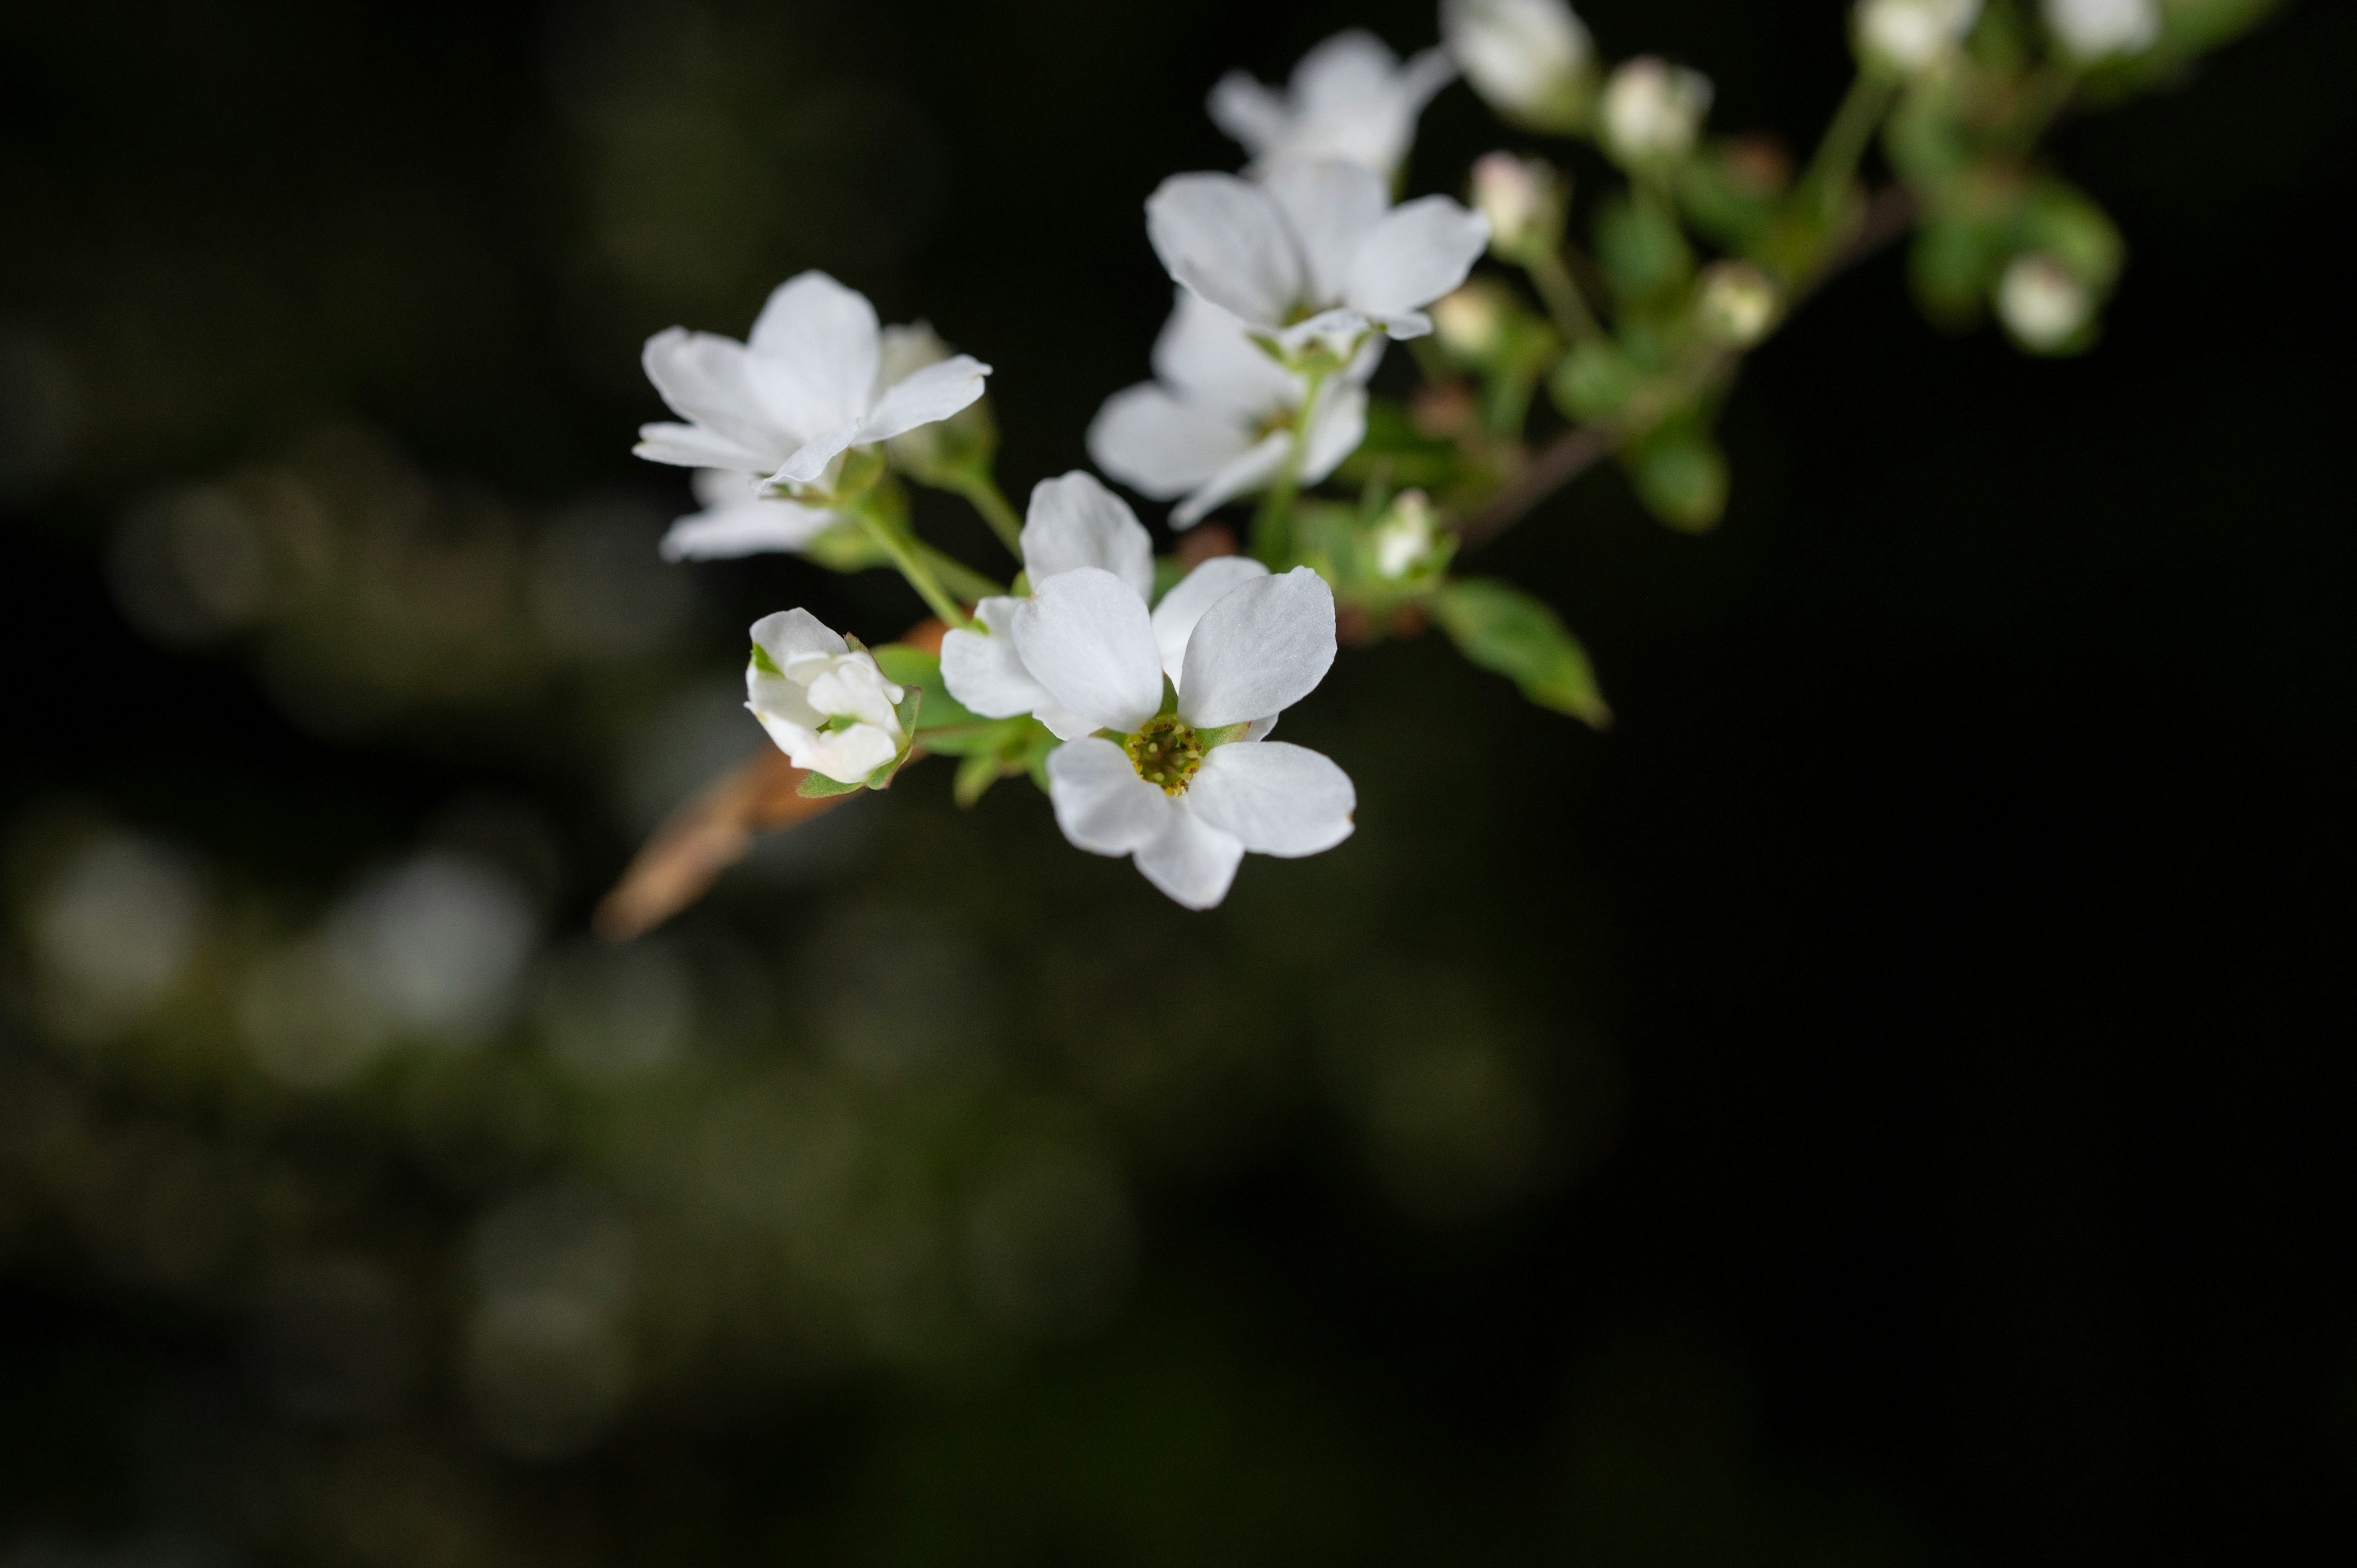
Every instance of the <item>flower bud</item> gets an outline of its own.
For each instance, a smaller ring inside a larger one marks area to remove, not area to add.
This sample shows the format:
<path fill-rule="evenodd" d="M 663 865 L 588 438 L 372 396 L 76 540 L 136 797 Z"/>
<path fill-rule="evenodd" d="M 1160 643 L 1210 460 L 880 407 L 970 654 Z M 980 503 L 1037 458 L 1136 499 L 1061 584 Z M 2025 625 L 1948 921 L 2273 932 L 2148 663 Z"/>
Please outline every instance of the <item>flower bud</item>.
<path fill-rule="evenodd" d="M 886 442 L 886 450 L 894 466 L 924 484 L 942 484 L 959 471 L 986 466 L 996 452 L 998 433 L 986 398 L 978 399 L 947 419 L 922 424 Z M 920 368 L 949 359 L 952 349 L 927 323 L 921 321 L 907 326 L 884 328 L 879 346 L 879 380 L 892 386 Z"/>
<path fill-rule="evenodd" d="M 1512 298 L 1501 285 L 1491 280 L 1476 278 L 1447 295 L 1428 307 L 1438 345 L 1453 360 L 1476 365 L 1491 360 L 1504 349 L 1514 309 Z"/>
<path fill-rule="evenodd" d="M 1943 60 L 1969 34 L 1982 9 L 1982 0 L 1860 0 L 1854 13 L 1855 44 L 1861 60 L 1870 67 L 1900 77 L 1917 75 Z"/>
<path fill-rule="evenodd" d="M 1695 308 L 1696 327 L 1708 340 L 1726 348 L 1747 349 L 1760 341 L 1774 322 L 1780 303 L 1775 284 L 1755 265 L 1738 261 L 1722 261 L 1706 268 L 1700 278 Z"/>
<path fill-rule="evenodd" d="M 1500 113 L 1539 130 L 1563 131 L 1574 128 L 1583 118 L 1593 71 L 1593 46 L 1586 27 L 1563 0 L 1443 0 L 1441 22 L 1446 47 L 1476 91 Z"/>
<path fill-rule="evenodd" d="M 1553 167 L 1541 160 L 1519 158 L 1510 153 L 1495 152 L 1478 159 L 1472 168 L 1471 205 L 1490 221 L 1491 252 L 1502 259 L 1520 263 L 1553 251 L 1560 245 L 1567 202 L 1564 181 Z"/>
<path fill-rule="evenodd" d="M 2045 0 L 2044 16 L 2047 27 L 2068 53 L 2086 62 L 2115 56 L 2139 53 L 2152 46 L 2159 37 L 2162 22 L 2158 0 Z"/>
<path fill-rule="evenodd" d="M 1410 489 L 1399 494 L 1374 527 L 1371 540 L 1375 568 L 1379 575 L 1390 581 L 1403 578 L 1432 559 L 1437 541 L 1436 515 L 1427 497 L 1421 489 Z"/>
<path fill-rule="evenodd" d="M 1605 86 L 1600 104 L 1603 139 L 1608 151 L 1624 165 L 1671 162 L 1684 156 L 1695 144 L 1715 92 L 1711 82 L 1701 74 L 1654 57 L 1640 57 L 1616 69 Z"/>
<path fill-rule="evenodd" d="M 2005 272 L 1997 289 L 1996 311 L 2011 334 L 2023 347 L 2034 352 L 2050 353 L 2066 349 L 2086 329 L 2093 317 L 2095 303 L 2091 290 L 2059 261 L 2050 255 L 2035 254 L 2017 258 Z"/>

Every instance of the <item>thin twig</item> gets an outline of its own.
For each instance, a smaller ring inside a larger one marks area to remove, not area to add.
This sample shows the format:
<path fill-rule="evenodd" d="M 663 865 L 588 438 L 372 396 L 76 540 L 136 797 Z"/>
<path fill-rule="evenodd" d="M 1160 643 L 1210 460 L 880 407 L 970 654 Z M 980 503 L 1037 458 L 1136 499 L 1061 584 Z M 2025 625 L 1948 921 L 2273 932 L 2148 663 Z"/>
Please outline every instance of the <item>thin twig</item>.
<path fill-rule="evenodd" d="M 1460 550 L 1471 550 L 1492 540 L 1555 492 L 1616 450 L 1626 434 L 1611 424 L 1577 426 L 1559 435 L 1539 452 L 1519 475 L 1458 529 Z M 1794 308 L 1833 278 L 1869 258 L 1911 229 L 1920 212 L 1915 197 L 1906 187 L 1892 185 L 1877 193 L 1869 201 L 1857 230 L 1834 252 L 1795 296 Z"/>

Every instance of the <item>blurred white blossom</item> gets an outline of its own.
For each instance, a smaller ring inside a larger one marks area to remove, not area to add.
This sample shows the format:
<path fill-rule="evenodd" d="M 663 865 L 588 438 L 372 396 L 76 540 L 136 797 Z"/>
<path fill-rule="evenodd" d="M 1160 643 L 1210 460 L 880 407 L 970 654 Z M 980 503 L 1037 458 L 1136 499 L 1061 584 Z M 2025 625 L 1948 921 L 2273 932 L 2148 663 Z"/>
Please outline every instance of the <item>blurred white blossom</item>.
<path fill-rule="evenodd" d="M 180 855 L 151 839 L 112 832 L 85 844 L 60 871 L 35 908 L 32 921 L 36 950 L 47 973 L 70 994 L 62 1000 L 110 1021 L 125 1021 L 158 1004 L 179 979 L 194 950 L 205 909 L 201 890 L 190 867 Z"/>
<path fill-rule="evenodd" d="M 2093 61 L 2117 55 L 2139 53 L 2158 41 L 2163 20 L 2158 0 L 2045 0 L 2044 14 L 2048 27 L 2070 53 L 2083 60 Z"/>
<path fill-rule="evenodd" d="M 1411 489 L 1396 498 L 1372 530 L 1372 544 L 1376 570 L 1381 576 L 1393 580 L 1403 578 L 1432 558 L 1438 541 L 1436 512 L 1424 491 Z"/>
<path fill-rule="evenodd" d="M 904 689 L 886 680 L 871 654 L 856 650 L 803 608 L 767 616 L 750 628 L 754 650 L 747 671 L 748 706 L 793 764 L 845 784 L 860 783 L 904 751 L 908 738 L 895 708 L 907 696 Z"/>
<path fill-rule="evenodd" d="M 322 931 L 328 953 L 350 988 L 393 1031 L 464 1042 L 479 1036 L 500 1022 L 535 940 L 535 920 L 527 897 L 506 874 L 471 857 L 439 851 L 428 853 L 362 885 L 330 912 Z"/>
<path fill-rule="evenodd" d="M 770 552 L 800 552 L 815 536 L 840 520 L 840 513 L 764 493 L 764 480 L 756 475 L 719 468 L 698 469 L 691 482 L 701 510 L 677 519 L 662 540 L 661 553 L 668 561 L 722 559 Z"/>
<path fill-rule="evenodd" d="M 1448 198 L 1432 195 L 1393 208 L 1382 177 L 1359 165 L 1329 161 L 1286 166 L 1260 185 L 1224 174 L 1182 174 L 1165 180 L 1146 203 L 1149 238 L 1173 280 L 1293 355 L 1316 343 L 1347 359 L 1371 330 L 1409 339 L 1432 329 L 1421 308 L 1461 283 L 1489 241 L 1488 222 Z"/>
<path fill-rule="evenodd" d="M 867 298 L 815 270 L 791 279 L 772 293 L 746 343 L 673 327 L 647 340 L 644 369 L 665 402 L 688 423 L 643 425 L 637 453 L 656 462 L 767 476 L 775 487 L 811 485 L 848 448 L 881 442 L 958 413 L 981 396 L 990 368 L 964 354 L 916 368 L 896 381 L 885 377 L 882 329 Z"/>
<path fill-rule="evenodd" d="M 1268 487 L 1282 468 L 1295 426 L 1308 420 L 1300 478 L 1307 485 L 1324 480 L 1364 440 L 1366 381 L 1379 360 L 1382 338 L 1373 339 L 1324 386 L 1313 408 L 1304 411 L 1307 378 L 1275 362 L 1231 314 L 1182 289 L 1152 354 L 1157 380 L 1133 385 L 1107 399 L 1087 432 L 1090 457 L 1106 473 L 1151 499 L 1179 501 L 1169 515 L 1172 527 L 1185 529 L 1222 504 Z"/>
<path fill-rule="evenodd" d="M 1550 128 L 1567 128 L 1593 69 L 1594 48 L 1587 28 L 1564 0 L 1442 0 L 1441 25 L 1447 48 L 1477 91 L 1502 114 Z"/>
<path fill-rule="evenodd" d="M 1854 14 L 1857 45 L 1862 59 L 1904 76 L 1921 72 L 1951 54 L 1970 32 L 1980 16 L 1983 0 L 1859 0 Z"/>
<path fill-rule="evenodd" d="M 1427 102 L 1455 74 L 1455 68 L 1443 49 L 1428 48 L 1405 62 L 1371 33 L 1355 29 L 1329 38 L 1299 59 L 1284 91 L 1268 87 L 1239 70 L 1223 76 L 1211 92 L 1207 109 L 1217 126 L 1247 148 L 1254 175 L 1266 175 L 1293 163 L 1338 158 L 1365 166 L 1388 180 L 1396 176 L 1413 141 L 1417 120 Z"/>
<path fill-rule="evenodd" d="M 2067 347 L 2091 322 L 2095 303 L 2090 290 L 2066 267 L 2053 257 L 2040 254 L 2019 257 L 2010 264 L 2000 281 L 1996 299 L 1998 314 L 2009 331 L 2026 348 L 2043 353 Z"/>
<path fill-rule="evenodd" d="M 1624 164 L 1640 165 L 1676 160 L 1692 150 L 1715 93 L 1711 82 L 1700 73 L 1650 56 L 1629 60 L 1614 71 L 1605 85 L 1600 106 L 1603 139 L 1608 151 Z"/>

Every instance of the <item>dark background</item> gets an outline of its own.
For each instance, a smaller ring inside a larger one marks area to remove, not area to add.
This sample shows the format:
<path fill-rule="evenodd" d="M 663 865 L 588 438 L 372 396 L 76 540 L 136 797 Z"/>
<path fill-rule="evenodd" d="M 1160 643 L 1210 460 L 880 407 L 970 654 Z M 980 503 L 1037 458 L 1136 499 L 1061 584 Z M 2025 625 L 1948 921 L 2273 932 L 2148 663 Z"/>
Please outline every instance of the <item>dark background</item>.
<path fill-rule="evenodd" d="M 1553 500 L 1480 561 L 1554 601 L 1587 641 L 1620 722 L 1600 737 L 1524 705 L 1430 639 L 1348 656 L 1297 725 L 1361 783 L 1359 835 L 1318 863 L 1252 862 L 1225 909 L 1184 919 L 1124 867 L 1069 853 L 1024 785 L 957 818 L 940 775 L 910 774 L 847 860 L 814 882 L 737 881 L 683 928 L 793 975 L 774 1049 L 798 1050 L 793 997 L 835 974 L 804 949 L 841 909 L 918 909 L 993 966 L 1005 1077 L 1091 1123 L 1135 1214 L 1129 1283 L 1085 1326 L 965 1354 L 847 1356 L 806 1377 L 715 1364 L 559 1456 L 486 1451 L 440 1371 L 370 1420 L 324 1423 L 270 1402 L 236 1279 L 188 1290 L 109 1261 L 102 1221 L 0 1158 L 0 1563 L 447 1562 L 2072 1563 L 2330 1561 L 2357 1546 L 2357 1297 L 2349 1271 L 2352 879 L 2349 267 L 2357 16 L 2313 3 L 2219 55 L 2176 90 L 2063 128 L 2054 155 L 2119 221 L 2133 258 L 2098 349 L 2061 363 L 1923 325 L 1891 255 L 1842 282 L 1756 358 L 1729 411 L 1734 502 L 1714 536 L 1663 531 L 1603 472 Z M 993 362 L 1008 490 L 1075 465 L 1096 403 L 1137 376 L 1168 298 L 1138 208 L 1164 173 L 1237 163 L 1200 107 L 1222 70 L 1279 76 L 1308 44 L 1355 22 L 1414 49 L 1435 32 L 1424 5 L 352 5 L 82 3 L 0 20 L 7 760 L 0 815 L 27 865 L 63 812 L 161 834 L 273 908 L 302 908 L 485 791 L 534 821 L 553 857 L 548 940 L 571 941 L 645 825 L 582 780 L 649 674 L 399 704 L 289 697 L 256 633 L 166 646 L 122 606 L 119 533 L 151 498 L 361 428 L 427 481 L 539 519 L 594 497 L 652 525 L 684 499 L 677 476 L 633 461 L 640 339 L 673 321 L 740 334 L 772 283 L 817 264 Z M 1665 51 L 1716 77 L 1715 124 L 1808 139 L 1846 80 L 1841 7 L 1597 0 L 1582 8 L 1609 54 Z M 245 1128 L 220 1080 L 201 1092 L 90 1065 L 14 1005 L 0 1050 L 98 1126 L 188 1124 L 310 1172 L 343 1169 L 332 1106 Z M 742 623 L 795 601 L 874 639 L 917 614 L 899 585 L 771 560 L 695 568 L 684 630 L 642 663 L 680 679 L 734 670 Z M 432 1253 L 511 1173 L 455 1175 L 388 1134 L 339 1224 Z M 1033 1043 L 1060 1035 L 1223 1041 L 1183 1114 Z M 1492 1122 L 1417 1118 L 1448 1087 L 1449 1032 L 1478 1013 L 1513 1075 Z M 1501 131 L 1459 87 L 1428 112 L 1409 188 L 1445 188 Z M 1437 1078 L 1359 1074 L 1352 1051 L 1405 1030 Z M 920 518 L 981 561 L 985 536 L 945 505 Z"/>

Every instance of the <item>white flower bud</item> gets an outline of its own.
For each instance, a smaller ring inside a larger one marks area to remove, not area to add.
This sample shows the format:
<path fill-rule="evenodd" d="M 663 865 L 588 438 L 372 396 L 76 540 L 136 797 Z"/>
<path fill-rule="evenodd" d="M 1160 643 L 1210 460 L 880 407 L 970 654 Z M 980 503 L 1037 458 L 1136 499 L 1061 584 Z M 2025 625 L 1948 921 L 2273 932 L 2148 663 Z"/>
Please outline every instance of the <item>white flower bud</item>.
<path fill-rule="evenodd" d="M 2046 25 L 2068 52 L 2083 60 L 2093 61 L 2113 56 L 2139 53 L 2158 40 L 2162 19 L 2158 0 L 2045 0 L 2044 14 Z"/>
<path fill-rule="evenodd" d="M 1379 575 L 1389 581 L 1400 579 L 1432 558 L 1437 539 L 1436 516 L 1425 492 L 1411 489 L 1397 497 L 1373 529 L 1372 539 L 1374 564 Z"/>
<path fill-rule="evenodd" d="M 1902 76 L 1919 74 L 1948 56 L 1969 34 L 1982 10 L 1982 0 L 1859 0 L 1854 14 L 1857 48 L 1863 60 Z"/>
<path fill-rule="evenodd" d="M 1780 302 L 1774 283 L 1756 266 L 1737 260 L 1713 263 L 1702 275 L 1696 306 L 1696 324 L 1710 340 L 1729 348 L 1750 348 L 1761 339 L 1774 321 Z"/>
<path fill-rule="evenodd" d="M 1654 57 L 1642 57 L 1628 61 L 1615 70 L 1604 88 L 1601 103 L 1603 138 L 1609 153 L 1625 164 L 1676 160 L 1691 151 L 1715 93 L 1711 82 L 1701 74 Z"/>
<path fill-rule="evenodd" d="M 1477 364 L 1493 357 L 1504 345 L 1510 306 L 1500 287 L 1486 280 L 1476 280 L 1464 285 L 1435 303 L 1429 308 L 1439 347 L 1455 360 Z"/>
<path fill-rule="evenodd" d="M 871 653 L 855 649 L 803 609 L 766 617 L 752 628 L 753 658 L 747 670 L 748 705 L 793 764 L 845 784 L 860 783 L 902 753 L 908 738 L 896 708 L 908 693 L 885 678 Z"/>
<path fill-rule="evenodd" d="M 1472 168 L 1471 205 L 1490 221 L 1491 252 L 1512 261 L 1555 249 L 1560 242 L 1566 203 L 1562 181 L 1552 167 L 1538 159 L 1525 160 L 1505 152 L 1493 152 L 1477 160 Z"/>
<path fill-rule="evenodd" d="M 1564 0 L 1444 0 L 1440 22 L 1447 48 L 1477 91 L 1502 114 L 1552 128 L 1566 128 L 1574 122 L 1593 66 L 1593 46 L 1586 28 Z"/>
<path fill-rule="evenodd" d="M 1996 300 L 1998 315 L 2013 336 L 2027 349 L 2048 353 L 2065 346 L 2086 328 L 2093 314 L 2094 301 L 2089 289 L 2055 258 L 2041 254 L 2019 257 L 2010 264 L 2000 282 Z"/>

